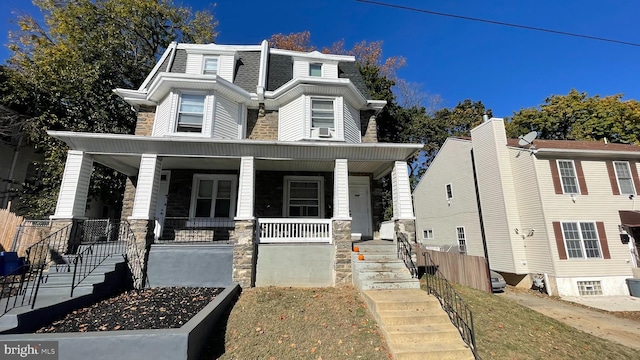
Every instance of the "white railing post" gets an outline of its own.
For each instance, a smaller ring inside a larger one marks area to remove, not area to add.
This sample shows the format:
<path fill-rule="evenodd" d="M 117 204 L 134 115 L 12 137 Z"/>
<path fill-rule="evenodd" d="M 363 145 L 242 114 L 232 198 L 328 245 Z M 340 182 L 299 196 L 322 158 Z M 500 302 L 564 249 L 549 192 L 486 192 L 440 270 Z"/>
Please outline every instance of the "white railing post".
<path fill-rule="evenodd" d="M 332 243 L 332 219 L 298 219 L 286 218 L 282 219 L 266 218 L 258 219 L 258 242 L 264 243 Z"/>

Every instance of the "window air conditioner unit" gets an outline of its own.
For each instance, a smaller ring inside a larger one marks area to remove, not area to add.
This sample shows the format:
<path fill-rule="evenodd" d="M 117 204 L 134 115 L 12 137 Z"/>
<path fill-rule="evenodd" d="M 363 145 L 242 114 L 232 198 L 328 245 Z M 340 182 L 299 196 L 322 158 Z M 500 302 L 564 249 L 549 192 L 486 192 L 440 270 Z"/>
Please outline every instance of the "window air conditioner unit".
<path fill-rule="evenodd" d="M 330 130 L 329 128 L 323 127 L 318 129 L 319 131 L 319 137 L 331 137 Z"/>

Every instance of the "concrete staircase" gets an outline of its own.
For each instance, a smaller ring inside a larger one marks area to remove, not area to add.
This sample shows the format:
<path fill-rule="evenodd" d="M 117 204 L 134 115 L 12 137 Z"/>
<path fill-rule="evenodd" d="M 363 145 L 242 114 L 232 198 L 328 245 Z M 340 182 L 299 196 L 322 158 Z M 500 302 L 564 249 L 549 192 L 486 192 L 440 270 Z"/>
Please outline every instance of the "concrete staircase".
<path fill-rule="evenodd" d="M 72 310 L 89 305 L 97 300 L 111 295 L 128 287 L 128 268 L 124 256 L 120 254 L 113 254 L 99 264 L 75 289 L 71 297 L 71 286 L 73 278 L 73 259 L 75 255 L 64 255 L 59 263 L 50 267 L 43 275 L 42 281 L 39 286 L 34 308 L 29 305 L 17 306 L 5 314 L 0 316 L 0 334 L 17 333 L 34 331 L 42 325 Z M 13 303 L 15 297 L 0 299 L 0 309 L 4 309 L 7 302 Z M 27 294 L 32 293 L 36 285 L 33 281 L 27 289 Z M 21 296 L 17 302 L 20 304 Z"/>
<path fill-rule="evenodd" d="M 371 240 L 353 244 L 359 247 L 359 253 L 352 252 L 352 269 L 354 286 L 361 291 L 365 290 L 382 289 L 420 289 L 419 280 L 413 278 L 402 260 L 398 259 L 396 246 L 393 242 L 382 240 Z M 364 260 L 358 260 L 359 254 L 364 255 Z"/>
<path fill-rule="evenodd" d="M 384 334 L 395 360 L 407 360 L 452 359 L 459 360 L 474 359 L 472 351 L 465 343 L 436 298 L 420 289 L 419 280 L 412 278 L 403 261 L 398 259 L 396 246 L 393 242 L 381 240 L 354 242 L 354 246 L 358 246 L 360 253 L 352 253 L 353 284 L 357 287 Z M 357 259 L 359 254 L 364 255 L 364 260 Z"/>
<path fill-rule="evenodd" d="M 369 309 L 376 319 L 384 334 L 395 360 L 459 360 L 474 359 L 473 353 L 465 343 L 436 298 L 419 289 L 407 289 L 403 290 L 374 290 L 362 291 L 363 297 Z"/>

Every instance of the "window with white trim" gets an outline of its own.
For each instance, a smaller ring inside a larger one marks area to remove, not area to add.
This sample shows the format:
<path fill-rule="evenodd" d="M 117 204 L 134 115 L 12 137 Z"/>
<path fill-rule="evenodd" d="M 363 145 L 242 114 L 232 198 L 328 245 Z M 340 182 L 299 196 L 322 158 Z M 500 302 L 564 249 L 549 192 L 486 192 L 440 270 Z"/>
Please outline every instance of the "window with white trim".
<path fill-rule="evenodd" d="M 466 254 L 466 239 L 465 228 L 463 227 L 456 227 L 456 229 L 458 244 L 460 251 L 460 253 L 465 254 Z"/>
<path fill-rule="evenodd" d="M 569 258 L 601 258 L 600 243 L 595 222 L 562 222 L 562 228 L 567 254 Z"/>
<path fill-rule="evenodd" d="M 449 200 L 453 198 L 452 188 L 452 184 L 450 183 L 445 185 L 446 195 L 446 199 Z"/>
<path fill-rule="evenodd" d="M 322 64 L 320 63 L 313 63 L 309 64 L 309 76 L 314 77 L 321 77 L 322 75 Z"/>
<path fill-rule="evenodd" d="M 423 239 L 428 240 L 433 240 L 434 238 L 433 229 L 423 229 Z"/>
<path fill-rule="evenodd" d="M 580 193 L 575 167 L 573 160 L 558 160 L 557 162 L 558 168 L 564 194 L 578 194 Z"/>
<path fill-rule="evenodd" d="M 635 192 L 634 185 L 628 161 L 614 161 L 614 166 L 620 192 L 620 194 L 627 195 L 636 195 Z"/>
<path fill-rule="evenodd" d="M 235 214 L 235 205 L 237 193 L 237 175 L 205 174 L 195 174 L 192 191 L 192 198 L 190 212 L 190 217 L 197 218 L 232 218 Z"/>
<path fill-rule="evenodd" d="M 203 63 L 203 68 L 202 73 L 206 75 L 217 75 L 218 71 L 218 58 L 216 57 L 205 57 Z"/>
<path fill-rule="evenodd" d="M 284 212 L 286 217 L 324 218 L 323 200 L 324 186 L 324 178 L 320 177 L 304 176 L 285 176 L 285 193 Z"/>
<path fill-rule="evenodd" d="M 311 128 L 325 128 L 334 129 L 335 110 L 334 109 L 334 99 L 311 98 Z"/>
<path fill-rule="evenodd" d="M 180 97 L 177 122 L 176 128 L 176 132 L 202 132 L 205 110 L 205 103 L 206 95 L 202 94 L 196 94 L 182 93 Z"/>

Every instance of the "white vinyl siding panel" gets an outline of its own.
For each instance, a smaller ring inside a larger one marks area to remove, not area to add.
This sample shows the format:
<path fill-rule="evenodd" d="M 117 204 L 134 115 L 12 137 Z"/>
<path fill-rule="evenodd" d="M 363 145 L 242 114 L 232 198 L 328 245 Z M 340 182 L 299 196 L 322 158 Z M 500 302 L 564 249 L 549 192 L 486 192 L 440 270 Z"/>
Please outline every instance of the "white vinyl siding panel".
<path fill-rule="evenodd" d="M 391 176 L 392 184 L 393 210 L 393 217 L 399 219 L 414 219 L 413 205 L 412 200 L 410 184 L 408 173 L 407 163 L 403 161 L 395 161 Z"/>
<path fill-rule="evenodd" d="M 334 205 L 333 207 L 334 211 L 333 218 L 344 219 L 350 218 L 349 208 L 350 210 L 349 201 L 349 186 L 348 163 L 348 159 L 335 159 L 334 178 Z"/>
<path fill-rule="evenodd" d="M 305 123 L 305 100 L 304 96 L 302 96 L 281 107 L 279 111 L 278 132 L 278 140 L 283 141 L 296 141 L 301 139 L 304 137 Z"/>
<path fill-rule="evenodd" d="M 171 92 L 157 105 L 153 128 L 152 136 L 162 136 L 171 132 L 172 132 L 171 124 L 172 104 L 173 97 Z"/>
<path fill-rule="evenodd" d="M 344 118 L 344 138 L 347 143 L 360 143 L 362 138 L 360 126 L 360 120 L 359 111 L 346 102 L 344 102 L 343 112 Z"/>
<path fill-rule="evenodd" d="M 484 257 L 484 253 L 479 221 L 470 152 L 471 148 L 471 141 L 449 138 L 438 153 L 435 159 L 424 175 L 414 192 L 414 203 L 417 229 L 431 229 L 435 239 L 421 239 L 422 243 L 429 246 L 443 246 L 445 250 L 458 245 L 455 230 L 456 226 L 464 226 L 466 238 L 467 254 Z M 445 186 L 448 182 L 454 185 L 455 197 L 448 206 L 444 192 Z"/>
<path fill-rule="evenodd" d="M 139 174 L 136 189 L 132 214 L 132 218 L 137 219 L 151 219 L 155 216 L 156 204 L 161 172 L 161 160 L 157 155 L 143 154 L 140 161 Z"/>
<path fill-rule="evenodd" d="M 337 63 L 333 64 L 334 63 L 326 63 L 324 64 L 323 65 L 323 77 L 326 78 L 334 78 L 334 79 L 338 78 L 338 68 Z"/>
<path fill-rule="evenodd" d="M 303 77 L 308 77 L 309 75 L 309 66 L 310 62 L 308 61 L 299 60 L 295 60 L 293 66 L 293 76 L 294 78 Z"/>
<path fill-rule="evenodd" d="M 91 156 L 80 151 L 70 150 L 67 155 L 62 181 L 58 197 L 58 202 L 56 206 L 55 217 L 60 218 L 66 218 L 81 217 L 85 215 L 85 210 L 93 162 Z"/>
<path fill-rule="evenodd" d="M 188 54 L 187 57 L 186 67 L 185 72 L 188 74 L 202 74 L 202 70 L 204 58 L 205 57 L 201 54 Z"/>
<path fill-rule="evenodd" d="M 240 174 L 238 190 L 237 212 L 236 216 L 241 219 L 253 219 L 254 215 L 254 198 L 255 178 L 255 174 L 254 157 L 241 157 Z"/>
<path fill-rule="evenodd" d="M 220 55 L 218 62 L 218 76 L 223 78 L 225 80 L 232 83 L 233 81 L 235 57 L 231 55 Z"/>
<path fill-rule="evenodd" d="M 217 96 L 215 100 L 216 104 L 214 120 L 213 122 L 212 137 L 218 139 L 238 139 L 238 131 L 239 121 L 238 116 L 239 112 L 238 108 L 238 104 L 220 96 Z"/>
<path fill-rule="evenodd" d="M 620 243 L 617 226 L 620 222 L 618 210 L 631 208 L 630 200 L 626 197 L 612 195 L 606 164 L 604 160 L 593 161 L 582 159 L 581 162 L 589 195 L 577 197 L 575 202 L 568 196 L 557 196 L 555 193 L 548 159 L 540 159 L 535 161 L 537 175 L 545 217 L 545 227 L 550 246 L 550 256 L 554 263 L 555 271 L 555 276 L 562 277 L 597 276 L 622 276 L 631 275 L 631 266 L 626 262 L 630 256 L 628 246 Z M 553 221 L 562 222 L 604 222 L 609 251 L 611 259 L 596 258 L 592 259 L 575 259 L 559 260 L 559 256 L 553 226 Z"/>

